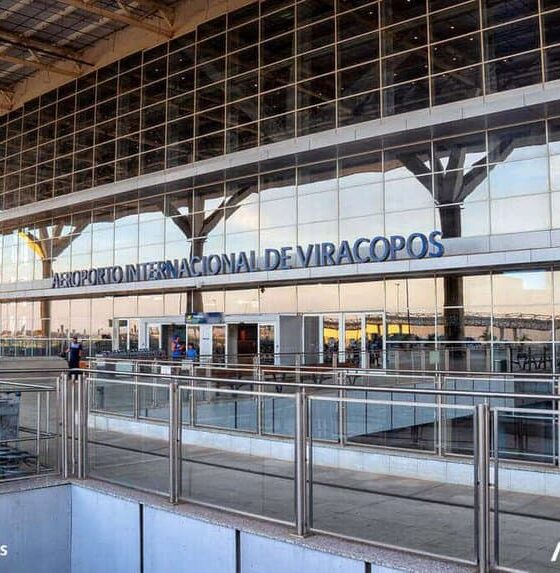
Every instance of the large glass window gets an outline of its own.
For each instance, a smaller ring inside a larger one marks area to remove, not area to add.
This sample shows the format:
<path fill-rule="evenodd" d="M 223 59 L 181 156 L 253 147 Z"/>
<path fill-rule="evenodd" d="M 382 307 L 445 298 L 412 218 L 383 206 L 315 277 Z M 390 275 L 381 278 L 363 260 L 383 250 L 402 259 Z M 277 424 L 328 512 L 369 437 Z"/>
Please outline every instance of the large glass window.
<path fill-rule="evenodd" d="M 540 8 L 536 0 L 465 2 L 384 0 L 380 2 L 331 2 L 306 0 L 302 3 L 287 2 L 260 8 L 257 2 L 245 7 L 245 17 L 223 16 L 200 25 L 197 34 L 191 33 L 111 64 L 29 102 L 0 121 L 0 148 L 3 158 L 2 205 L 4 209 L 121 180 L 307 134 L 523 86 L 560 77 L 556 3 L 543 2 Z"/>
<path fill-rule="evenodd" d="M 2 283 L 48 278 L 52 273 L 111 265 L 214 254 L 224 251 L 255 250 L 310 243 L 352 241 L 360 237 L 441 230 L 445 238 L 500 235 L 557 228 L 560 224 L 557 207 L 560 203 L 560 155 L 558 118 L 493 128 L 489 130 L 377 149 L 380 143 L 352 145 L 356 155 L 347 155 L 349 148 L 327 149 L 297 156 L 290 156 L 161 185 L 156 185 L 141 194 L 130 192 L 88 209 L 83 205 L 70 212 L 2 231 Z"/>

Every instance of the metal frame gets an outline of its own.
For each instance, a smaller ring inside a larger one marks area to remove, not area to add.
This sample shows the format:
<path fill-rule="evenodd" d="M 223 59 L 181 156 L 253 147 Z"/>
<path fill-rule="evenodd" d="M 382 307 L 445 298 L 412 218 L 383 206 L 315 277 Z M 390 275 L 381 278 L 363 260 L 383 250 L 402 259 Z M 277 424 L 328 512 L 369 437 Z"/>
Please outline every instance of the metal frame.
<path fill-rule="evenodd" d="M 404 44 L 400 47 L 399 51 L 394 54 L 389 54 L 381 52 L 376 56 L 373 54 L 370 61 L 363 65 L 371 64 L 374 62 L 384 62 L 391 58 L 401 55 L 405 55 L 412 52 L 416 49 L 424 49 L 428 51 L 427 61 L 431 64 L 431 56 L 429 55 L 432 47 L 449 41 L 445 40 L 435 42 L 430 38 L 426 37 L 426 39 L 421 46 L 412 46 Z M 382 22 L 378 29 L 382 31 L 390 31 L 399 26 L 405 25 L 408 23 L 425 23 L 426 33 L 428 33 L 430 28 L 430 20 L 433 15 L 444 14 L 453 14 L 453 10 L 458 7 L 445 8 L 441 10 L 430 12 L 428 5 L 424 14 L 406 21 L 400 22 L 395 25 L 386 25 Z M 488 30 L 499 28 L 502 24 L 491 27 L 479 26 L 478 30 L 465 34 L 462 36 L 457 36 L 451 39 L 471 36 L 475 37 L 482 47 L 480 59 L 477 63 L 472 64 L 482 69 L 492 61 L 486 61 L 484 51 L 484 32 Z M 152 25 L 147 22 L 139 18 L 132 18 L 124 11 L 118 12 L 106 10 L 107 14 L 104 15 L 108 18 L 118 19 L 127 18 L 127 24 L 146 27 Z M 430 69 L 430 65 L 428 65 L 428 73 L 422 77 L 413 79 L 412 83 L 433 78 L 440 77 L 472 67 L 471 65 L 462 68 L 440 71 Z M 78 9 L 87 10 L 97 13 L 101 8 L 92 2 L 87 2 L 84 0 L 63 0 L 68 4 L 70 4 Z M 553 11 L 542 12 L 540 8 L 534 14 L 518 19 L 514 19 L 506 23 L 507 25 L 513 22 L 530 20 L 532 18 L 536 20 L 540 20 L 539 15 L 553 13 Z M 333 19 L 335 27 L 336 26 L 337 16 L 344 14 L 346 17 L 354 12 L 350 10 L 348 11 L 341 11 L 331 17 L 319 21 L 318 23 L 324 22 Z M 367 87 L 364 91 L 357 94 L 352 94 L 348 97 L 355 97 L 356 95 L 375 94 L 380 94 L 382 90 L 378 87 L 368 90 Z M 515 55 L 537 53 L 544 54 L 545 47 L 541 44 L 536 48 Z M 389 82 L 379 82 L 385 92 L 391 89 L 396 85 L 407 85 L 407 83 L 399 84 L 393 84 Z M 479 22 L 484 22 L 482 7 L 481 5 L 477 11 L 477 15 L 480 19 Z M 156 33 L 160 33 L 167 34 L 166 30 L 167 26 L 156 27 Z M 330 102 L 337 107 L 345 100 L 336 98 Z M 485 74 L 482 74 L 482 90 L 485 94 L 488 91 L 485 86 Z M 390 115 L 385 108 L 381 105 L 380 116 L 385 116 Z M 304 53 L 318 53 L 325 46 L 321 46 Z M 370 7 L 377 11 L 379 2 L 371 2 Z M 391 76 L 391 74 L 383 74 L 380 66 L 379 80 L 386 79 L 382 76 Z M 334 66 L 332 70 L 333 75 L 337 77 L 338 67 Z M 251 125 L 251 123 L 247 123 L 231 128 L 234 129 L 241 127 Z M 264 119 L 268 119 L 282 116 L 272 116 L 265 118 L 259 118 L 257 123 Z M 231 28 L 223 31 L 227 35 L 236 28 Z M 297 85 L 296 81 L 301 81 L 297 78 L 292 85 L 295 91 Z M 150 4 L 154 4 L 154 0 L 143 0 L 143 3 L 150 1 Z M 337 38 L 332 45 L 340 44 Z M 336 86 L 338 80 L 334 78 L 333 82 Z M 425 107 L 436 104 L 433 101 Z M 358 12 L 364 7 L 360 7 L 355 10 Z M 272 66 L 282 62 L 273 62 Z M 269 66 L 263 66 L 258 69 L 264 69 Z M 231 51 L 232 55 L 240 52 Z M 542 78 L 541 76 L 538 83 L 542 83 Z M 313 108 L 302 108 L 300 111 Z M 542 26 L 538 22 L 539 31 Z M 296 62 L 295 67 L 297 71 L 298 64 Z M 158 3 L 155 8 L 162 6 Z M 223 152 L 227 151 L 224 146 Z M 198 86 L 195 85 L 195 91 Z M 318 22 L 313 22 L 314 25 Z M 499 58 L 494 61 L 499 61 Z M 285 62 L 289 60 L 282 60 Z M 226 130 L 224 127 L 224 134 Z M 259 19 L 254 21 L 260 21 Z M 431 81 L 429 83 L 431 87 Z"/>
<path fill-rule="evenodd" d="M 338 332 L 338 360 L 344 362 L 347 351 L 345 346 L 346 336 L 346 316 L 356 316 L 360 321 L 360 362 L 358 368 L 364 368 L 369 369 L 368 359 L 369 355 L 367 348 L 367 334 L 366 329 L 368 316 L 380 317 L 382 321 L 381 332 L 383 347 L 381 352 L 382 368 L 386 368 L 386 345 L 387 333 L 386 314 L 385 310 L 381 309 L 382 310 L 358 311 L 325 312 L 311 313 L 301 313 L 302 319 L 302 348 L 306 348 L 305 341 L 306 332 L 305 327 L 305 317 L 315 317 L 319 320 L 318 345 L 318 350 L 317 354 L 321 363 L 324 361 L 324 320 L 325 316 L 337 316 L 339 325 Z"/>
<path fill-rule="evenodd" d="M 367 386 L 354 386 L 357 390 L 377 393 L 391 391 L 397 396 L 415 394 L 441 397 L 432 403 L 418 403 L 396 398 L 388 400 L 353 398 L 344 394 L 326 395 L 316 393 L 317 389 L 330 389 L 340 391 L 347 389 L 343 376 L 337 376 L 336 383 L 320 385 L 302 382 L 296 375 L 296 381 L 283 383 L 294 392 L 284 397 L 295 402 L 294 464 L 295 512 L 295 533 L 303 537 L 319 530 L 313 527 L 313 439 L 311 417 L 313 401 L 333 402 L 342 404 L 353 403 L 389 404 L 411 408 L 460 409 L 474 413 L 474 444 L 473 467 L 475 498 L 474 502 L 476 562 L 479 573 L 484 573 L 500 563 L 499 530 L 499 480 L 500 454 L 498 444 L 499 431 L 498 416 L 501 411 L 542 416 L 558 416 L 558 410 L 548 410 L 502 407 L 491 408 L 487 402 L 497 395 L 489 391 L 471 391 L 445 390 L 440 387 L 415 389 L 399 387 Z M 256 398 L 261 402 L 263 397 L 278 397 L 279 395 L 267 389 L 276 386 L 277 382 L 262 379 L 260 366 L 255 364 L 254 380 L 259 390 L 209 387 L 208 382 L 224 382 L 223 378 L 194 376 L 194 365 L 190 366 L 186 376 L 174 376 L 133 372 L 114 372 L 112 381 L 101 378 L 108 372 L 97 370 L 79 371 L 75 373 L 64 373 L 58 378 L 56 388 L 23 382 L 7 381 L 1 382 L 29 392 L 46 390 L 56 392 L 58 408 L 60 412 L 61 469 L 63 477 L 88 478 L 88 415 L 92 407 L 92 390 L 95 383 L 101 381 L 109 383 L 168 389 L 169 397 L 168 441 L 169 451 L 169 501 L 175 504 L 183 499 L 181 472 L 183 460 L 182 447 L 182 397 L 185 392 L 191 396 L 190 404 L 194 404 L 194 393 L 223 393 Z M 509 393 L 499 393 L 499 397 L 547 400 L 559 404 L 560 395 Z M 443 400 L 446 396 L 479 398 L 485 401 L 477 406 L 446 404 Z M 494 456 L 493 483 L 490 477 L 491 445 L 492 439 L 494 444 Z M 492 487 L 494 492 L 494 516 L 491 522 L 490 492 Z M 248 384 L 246 379 L 224 379 L 229 383 Z M 106 479 L 98 472 L 92 472 L 99 479 Z M 495 544 L 491 545 L 492 530 Z M 425 554 L 418 550 L 412 553 Z"/>
<path fill-rule="evenodd" d="M 159 26 L 141 19 L 131 14 L 121 2 L 121 9 L 117 11 L 106 9 L 93 3 L 93 1 L 79 0 L 56 0 L 62 3 L 106 19 L 111 20 L 131 26 L 149 32 L 169 38 L 173 35 L 173 31 L 169 25 Z M 161 10 L 161 5 L 158 5 L 158 10 Z"/>
<path fill-rule="evenodd" d="M 305 537 L 314 531 L 312 520 L 312 465 L 312 435 L 310 429 L 311 404 L 313 400 L 324 401 L 361 403 L 365 400 L 336 396 L 306 395 L 309 389 L 316 386 L 312 384 L 292 383 L 296 392 L 290 396 L 295 402 L 296 413 L 295 420 L 294 451 L 294 480 L 296 507 L 295 531 L 298 536 Z M 181 386 L 185 381 L 185 377 L 175 377 L 169 386 L 170 398 L 169 454 L 170 488 L 169 498 L 172 503 L 177 503 L 182 497 L 180 471 L 181 462 L 180 441 L 181 426 L 178 418 L 182 401 L 177 398 L 183 390 L 190 393 L 199 392 L 225 393 L 240 396 L 265 397 L 278 397 L 274 392 L 257 390 L 226 389 L 206 386 L 209 380 L 221 380 L 213 378 L 191 377 L 189 386 Z M 375 400 L 366 400 L 371 403 L 396 404 L 413 407 L 436 408 L 436 404 Z M 486 549 L 489 545 L 489 530 L 485 529 L 477 537 L 479 545 Z M 482 477 L 488 472 L 488 465 L 480 464 L 478 457 L 474 467 Z M 483 434 L 478 433 L 476 450 L 484 453 Z M 477 515 L 488 515 L 488 505 L 480 504 Z M 274 382 L 259 381 L 259 386 L 273 386 Z M 397 392 L 410 393 L 410 389 L 397 388 Z M 478 571 L 488 571 L 484 561 Z M 474 411 L 473 406 L 462 406 L 465 410 Z M 374 391 L 383 392 L 385 388 L 369 388 Z M 439 390 L 423 390 L 430 395 Z M 441 405 L 442 408 L 457 408 L 458 406 Z M 489 406 L 483 405 L 476 408 L 487 410 Z M 123 381 L 113 380 L 110 382 L 118 384 Z M 460 392 L 450 392 L 454 394 L 465 394 Z M 104 478 L 96 474 L 97 479 Z M 334 387 L 342 387 L 339 383 Z M 479 499 L 489 499 L 483 496 Z"/>
<path fill-rule="evenodd" d="M 59 473 L 61 457 L 57 454 L 60 436 L 58 428 L 51 428 L 50 418 L 54 411 L 55 420 L 59 420 L 60 394 L 60 387 L 58 379 L 55 387 L 42 384 L 35 384 L 19 379 L 6 379 L 0 378 L 0 396 L 4 393 L 18 393 L 20 396 L 17 416 L 21 421 L 21 412 L 23 404 L 21 400 L 22 396 L 35 393 L 34 406 L 32 410 L 33 423 L 24 425 L 18 420 L 17 433 L 15 437 L 4 437 L 0 440 L 2 444 L 16 450 L 20 449 L 17 445 L 24 444 L 30 444 L 21 451 L 35 457 L 34 466 L 35 471 L 31 473 L 24 473 L 10 477 L 0 476 L 0 483 L 23 480 L 42 475 Z M 55 442 L 55 453 L 54 466 L 50 467 L 50 442 Z M 23 432 L 26 436 L 21 436 L 19 432 Z M 52 393 L 55 399 L 49 398 Z"/>

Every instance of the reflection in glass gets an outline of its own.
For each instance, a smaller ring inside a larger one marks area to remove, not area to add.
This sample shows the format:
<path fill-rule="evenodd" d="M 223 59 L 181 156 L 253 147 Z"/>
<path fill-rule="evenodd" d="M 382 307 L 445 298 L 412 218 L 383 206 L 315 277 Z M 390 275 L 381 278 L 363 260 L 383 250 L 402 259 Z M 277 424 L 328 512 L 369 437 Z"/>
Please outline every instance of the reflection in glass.
<path fill-rule="evenodd" d="M 520 308 L 524 305 L 539 305 L 540 311 L 538 312 L 549 314 L 551 311 L 549 307 L 552 303 L 552 274 L 548 271 L 539 270 L 535 271 L 495 273 L 492 277 L 492 292 L 494 305 L 500 306 L 505 305 L 509 305 L 516 306 Z"/>
<path fill-rule="evenodd" d="M 549 229 L 550 225 L 550 213 L 549 206 L 550 202 L 549 193 L 544 194 L 494 200 L 491 204 L 491 233 L 496 234 L 511 233 L 512 229 L 518 232 Z"/>
<path fill-rule="evenodd" d="M 438 105 L 448 103 L 454 101 L 476 97 L 482 95 L 482 66 L 476 66 L 439 75 L 434 77 L 432 81 L 433 90 L 432 99 L 434 105 Z"/>
<path fill-rule="evenodd" d="M 539 35 L 538 17 L 494 28 L 484 33 L 485 47 L 485 58 L 488 60 L 496 58 L 504 58 L 517 53 L 529 51 L 538 47 Z"/>
<path fill-rule="evenodd" d="M 259 345 L 260 364 L 274 364 L 275 360 L 275 329 L 274 325 L 259 324 L 258 339 Z"/>
<path fill-rule="evenodd" d="M 226 356 L 226 325 L 212 325 L 212 363 L 224 363 Z"/>
<path fill-rule="evenodd" d="M 541 60 L 540 53 L 534 52 L 518 56 L 505 58 L 488 63 L 485 67 L 486 77 L 486 89 L 488 93 L 498 92 L 542 82 Z"/>
<path fill-rule="evenodd" d="M 361 363 L 362 339 L 362 319 L 360 315 L 344 315 L 344 347 L 345 351 L 344 362 L 354 366 L 359 367 Z"/>
<path fill-rule="evenodd" d="M 490 193 L 492 198 L 515 197 L 513 196 L 545 193 L 548 189 L 548 162 L 546 158 L 541 158 L 509 163 L 492 166 L 490 173 Z"/>
<path fill-rule="evenodd" d="M 490 130 L 488 135 L 489 147 L 489 162 L 495 162 L 512 161 L 546 156 L 546 130 L 544 122 L 534 122 L 528 124 L 518 125 L 500 129 Z"/>
<path fill-rule="evenodd" d="M 378 90 L 367 94 L 346 98 L 340 101 L 338 107 L 338 126 L 351 125 L 363 121 L 373 120 L 380 117 L 380 94 Z"/>
<path fill-rule="evenodd" d="M 326 315 L 322 317 L 323 327 L 322 337 L 323 341 L 323 362 L 326 364 L 331 364 L 333 360 L 338 358 L 340 328 L 338 315 Z"/>
<path fill-rule="evenodd" d="M 148 349 L 152 351 L 157 351 L 161 349 L 161 325 L 147 325 L 148 333 Z"/>

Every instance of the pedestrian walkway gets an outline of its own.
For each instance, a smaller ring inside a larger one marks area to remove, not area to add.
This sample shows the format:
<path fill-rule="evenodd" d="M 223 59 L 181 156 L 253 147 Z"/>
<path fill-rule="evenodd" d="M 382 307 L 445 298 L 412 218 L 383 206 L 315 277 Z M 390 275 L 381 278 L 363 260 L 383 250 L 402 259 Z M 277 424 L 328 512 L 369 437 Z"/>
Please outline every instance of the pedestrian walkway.
<path fill-rule="evenodd" d="M 473 487 L 454 484 L 323 467 L 314 465 L 312 479 L 312 528 L 360 539 L 474 561 Z M 183 447 L 182 484 L 182 498 L 287 522 L 294 523 L 294 487 L 293 464 L 284 461 L 189 445 Z M 557 566 L 549 561 L 560 536 L 560 498 L 503 492 L 500 497 L 501 565 L 532 572 L 557 571 Z M 90 476 L 105 479 L 125 485 L 167 494 L 169 481 L 168 447 L 166 442 L 137 435 L 91 430 L 89 437 Z"/>

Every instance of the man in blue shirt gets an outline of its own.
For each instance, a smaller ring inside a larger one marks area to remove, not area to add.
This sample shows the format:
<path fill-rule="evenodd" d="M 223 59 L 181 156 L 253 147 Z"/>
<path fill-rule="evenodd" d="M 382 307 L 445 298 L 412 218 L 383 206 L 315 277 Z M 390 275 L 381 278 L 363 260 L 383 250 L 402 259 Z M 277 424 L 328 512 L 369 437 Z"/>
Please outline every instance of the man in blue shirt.
<path fill-rule="evenodd" d="M 187 349 L 186 356 L 187 360 L 191 361 L 193 362 L 197 360 L 197 358 L 198 354 L 196 349 L 192 343 L 189 343 Z"/>
<path fill-rule="evenodd" d="M 183 346 L 178 335 L 173 336 L 172 345 L 172 359 L 175 360 L 180 360 L 183 354 Z"/>
<path fill-rule="evenodd" d="M 83 350 L 82 344 L 78 341 L 78 337 L 74 335 L 72 341 L 67 349 L 67 356 L 68 366 L 70 370 L 74 370 L 79 369 L 80 365 L 80 360 L 82 356 Z"/>

